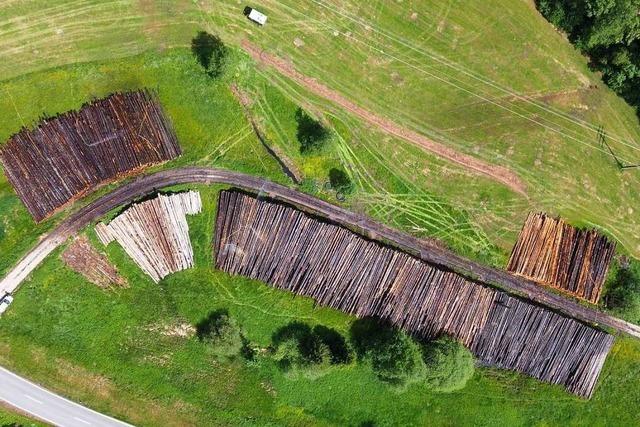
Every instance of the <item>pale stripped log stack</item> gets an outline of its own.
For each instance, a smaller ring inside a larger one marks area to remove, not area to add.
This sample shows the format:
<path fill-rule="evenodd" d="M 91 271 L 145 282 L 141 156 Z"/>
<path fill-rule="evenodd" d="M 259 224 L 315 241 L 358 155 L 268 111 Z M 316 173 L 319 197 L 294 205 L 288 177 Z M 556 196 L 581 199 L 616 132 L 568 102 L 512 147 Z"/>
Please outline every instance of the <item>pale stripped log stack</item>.
<path fill-rule="evenodd" d="M 95 230 L 102 243 L 106 245 L 115 239 L 122 246 L 125 251 L 156 283 L 169 274 L 192 267 L 193 263 L 193 254 L 186 215 L 198 214 L 202 208 L 199 192 L 190 191 L 171 195 L 159 195 L 152 199 L 133 205 L 107 224 L 101 223 L 97 224 Z"/>
<path fill-rule="evenodd" d="M 419 338 L 429 339 L 445 333 L 453 336 L 469 347 L 483 363 L 522 372 L 547 382 L 563 385 L 572 392 L 584 397 L 591 396 L 604 361 L 613 341 L 611 336 L 574 320 L 513 297 L 493 288 L 468 280 L 457 274 L 428 264 L 402 252 L 364 238 L 342 227 L 325 222 L 289 206 L 267 200 L 260 200 L 236 191 L 223 191 L 220 195 L 214 246 L 216 267 L 224 271 L 263 281 L 273 286 L 313 298 L 319 303 L 358 316 L 374 316 L 386 319 Z"/>
<path fill-rule="evenodd" d="M 599 300 L 610 263 L 615 253 L 615 244 L 594 230 L 579 230 L 569 225 L 560 219 L 555 219 L 539 213 L 530 213 L 524 225 L 517 242 L 512 251 L 507 270 L 566 292 L 595 304 Z"/>
<path fill-rule="evenodd" d="M 132 174 L 147 166 L 173 159 L 180 155 L 180 148 L 170 123 L 165 117 L 157 98 L 147 90 L 128 93 L 120 93 L 86 104 L 78 111 L 71 111 L 53 118 L 43 119 L 34 130 L 24 128 L 8 140 L 0 149 L 0 158 L 6 175 L 20 198 L 36 221 L 41 221 L 69 203 L 101 184 Z"/>

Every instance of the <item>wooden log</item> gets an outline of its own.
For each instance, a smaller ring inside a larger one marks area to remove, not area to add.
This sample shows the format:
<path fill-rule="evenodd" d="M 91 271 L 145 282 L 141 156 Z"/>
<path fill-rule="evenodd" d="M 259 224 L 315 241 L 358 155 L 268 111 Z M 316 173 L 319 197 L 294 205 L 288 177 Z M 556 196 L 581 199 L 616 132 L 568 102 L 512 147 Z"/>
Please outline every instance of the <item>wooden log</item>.
<path fill-rule="evenodd" d="M 587 397 L 591 395 L 613 339 L 610 335 L 568 318 L 426 263 L 407 254 L 362 237 L 346 229 L 314 218 L 292 207 L 233 191 L 222 191 L 220 195 L 215 235 L 215 265 L 226 272 L 263 281 L 277 288 L 314 298 L 318 303 L 358 316 L 376 316 L 387 320 L 418 338 L 430 339 L 444 333 L 452 336 L 469 347 L 483 363 L 522 372 L 544 381 L 564 385 L 570 392 Z M 544 237 L 542 243 L 528 233 L 517 244 L 510 264 L 532 273 L 554 273 L 558 266 L 566 267 L 556 256 L 565 250 L 562 242 L 565 234 L 555 221 L 549 221 L 545 218 L 529 217 L 529 228 L 542 228 Z M 542 267 L 524 256 L 531 251 L 545 257 Z M 552 255 L 544 254 L 548 245 L 553 247 Z M 579 257 L 589 257 L 588 251 L 581 250 Z M 577 240 L 569 231 L 569 243 Z"/>
<path fill-rule="evenodd" d="M 193 252 L 189 236 L 189 228 L 185 216 L 199 213 L 202 207 L 200 196 L 198 192 L 190 191 L 167 196 L 159 195 L 155 198 L 133 205 L 107 224 L 101 223 L 97 224 L 95 230 L 100 240 L 105 244 L 115 240 L 119 243 L 136 264 L 157 283 L 167 275 L 193 266 Z"/>
<path fill-rule="evenodd" d="M 36 221 L 41 221 L 74 200 L 100 185 L 135 173 L 148 166 L 176 158 L 181 152 L 174 132 L 157 99 L 150 91 L 119 93 L 84 105 L 80 110 L 41 120 L 37 127 L 31 130 L 24 128 L 10 138 L 0 149 L 0 159 L 7 177 L 16 192 Z"/>

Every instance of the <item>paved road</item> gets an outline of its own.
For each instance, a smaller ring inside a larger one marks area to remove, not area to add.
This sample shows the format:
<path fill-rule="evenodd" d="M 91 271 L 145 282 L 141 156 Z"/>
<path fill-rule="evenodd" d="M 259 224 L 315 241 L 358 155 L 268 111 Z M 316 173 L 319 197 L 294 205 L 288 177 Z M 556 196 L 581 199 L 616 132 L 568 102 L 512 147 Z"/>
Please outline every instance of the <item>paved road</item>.
<path fill-rule="evenodd" d="M 99 413 L 70 401 L 20 377 L 0 367 L 0 400 L 43 421 L 57 426 L 70 427 L 86 427 L 90 426 L 109 427 L 122 427 L 130 425 Z"/>
<path fill-rule="evenodd" d="M 640 339 L 640 327 L 597 310 L 587 307 L 525 279 L 511 274 L 503 270 L 492 268 L 457 255 L 450 251 L 425 242 L 419 239 L 376 222 L 369 218 L 328 203 L 290 188 L 256 177 L 236 172 L 210 168 L 188 167 L 163 171 L 139 177 L 75 212 L 41 240 L 0 283 L 0 291 L 13 291 L 54 249 L 80 230 L 100 218 L 113 209 L 160 188 L 179 184 L 200 183 L 204 184 L 219 183 L 235 186 L 295 205 L 303 210 L 314 213 L 362 233 L 369 238 L 385 241 L 427 262 L 448 268 L 471 279 L 497 287 L 589 324 L 608 327 Z"/>

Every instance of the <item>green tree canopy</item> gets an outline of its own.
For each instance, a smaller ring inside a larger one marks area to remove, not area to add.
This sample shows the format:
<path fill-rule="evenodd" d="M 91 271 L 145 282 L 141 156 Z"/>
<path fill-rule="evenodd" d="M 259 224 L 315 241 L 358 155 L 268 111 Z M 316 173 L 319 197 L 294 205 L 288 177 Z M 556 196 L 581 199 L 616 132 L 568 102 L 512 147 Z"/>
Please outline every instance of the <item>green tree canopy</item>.
<path fill-rule="evenodd" d="M 210 344 L 214 354 L 221 357 L 231 357 L 239 354 L 245 344 L 240 328 L 234 319 L 230 317 L 229 313 L 225 310 L 218 310 L 211 313 L 204 319 L 196 325 L 196 336 L 203 342 Z"/>
<path fill-rule="evenodd" d="M 540 11 L 550 22 L 567 33 L 572 42 L 591 58 L 591 66 L 602 73 L 604 82 L 637 109 L 640 105 L 640 0 L 538 0 L 537 4 Z"/>
<path fill-rule="evenodd" d="M 219 37 L 208 33 L 204 31 L 200 31 L 192 41 L 191 48 L 193 54 L 209 76 L 215 78 L 222 75 L 227 61 L 228 49 Z"/>
<path fill-rule="evenodd" d="M 379 379 L 395 386 L 403 386 L 423 380 L 425 375 L 425 367 L 419 345 L 410 337 L 402 331 L 374 318 L 363 318 L 354 322 L 351 328 L 351 340 L 360 361 L 369 361 L 374 372 Z"/>
<path fill-rule="evenodd" d="M 326 144 L 330 138 L 331 133 L 324 127 L 322 123 L 309 115 L 302 109 L 298 107 L 295 117 L 297 124 L 297 138 L 300 144 L 300 149 L 303 154 L 308 154 L 320 151 Z"/>
<path fill-rule="evenodd" d="M 425 379 L 428 386 L 434 391 L 449 392 L 464 388 L 467 382 L 473 375 L 475 369 L 473 356 L 468 349 L 450 337 L 444 336 L 428 343 L 424 347 L 424 359 L 426 367 L 426 375 Z"/>
<path fill-rule="evenodd" d="M 344 170 L 336 168 L 332 168 L 329 172 L 329 181 L 332 188 L 338 192 L 345 194 L 345 195 L 350 194 L 354 191 L 355 187 L 348 175 Z"/>

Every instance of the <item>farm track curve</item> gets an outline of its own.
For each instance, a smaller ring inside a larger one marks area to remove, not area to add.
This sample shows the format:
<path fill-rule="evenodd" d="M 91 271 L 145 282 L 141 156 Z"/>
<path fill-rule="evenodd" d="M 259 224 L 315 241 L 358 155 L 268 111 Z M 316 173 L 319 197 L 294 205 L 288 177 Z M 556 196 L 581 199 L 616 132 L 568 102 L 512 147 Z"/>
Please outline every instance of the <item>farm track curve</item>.
<path fill-rule="evenodd" d="M 494 286 L 589 324 L 608 327 L 640 339 L 640 327 L 597 310 L 582 305 L 561 295 L 552 292 L 535 283 L 502 270 L 490 267 L 462 257 L 450 251 L 379 223 L 363 215 L 349 211 L 293 189 L 261 178 L 232 171 L 203 167 L 184 167 L 141 176 L 71 214 L 52 231 L 44 236 L 32 250 L 22 258 L 0 283 L 0 291 L 12 292 L 53 251 L 70 237 L 116 208 L 162 188 L 182 184 L 221 184 L 233 186 L 292 205 L 358 232 L 366 237 L 392 245 L 426 262 L 452 270 L 470 279 Z"/>

